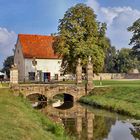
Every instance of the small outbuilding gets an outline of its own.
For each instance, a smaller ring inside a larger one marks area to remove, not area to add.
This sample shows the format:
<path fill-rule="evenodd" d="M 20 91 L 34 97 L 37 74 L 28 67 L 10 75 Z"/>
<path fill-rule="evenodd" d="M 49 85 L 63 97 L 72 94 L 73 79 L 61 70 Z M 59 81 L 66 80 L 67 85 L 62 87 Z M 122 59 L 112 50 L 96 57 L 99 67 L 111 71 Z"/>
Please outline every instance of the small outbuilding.
<path fill-rule="evenodd" d="M 37 81 L 48 81 L 52 79 L 59 79 L 61 73 L 60 72 L 61 64 L 62 60 L 58 55 L 54 53 L 53 47 L 54 37 L 52 36 L 39 35 L 23 34 L 19 34 L 18 37 L 17 42 L 15 46 L 14 63 L 15 64 L 17 65 L 19 76 L 19 81 Z"/>

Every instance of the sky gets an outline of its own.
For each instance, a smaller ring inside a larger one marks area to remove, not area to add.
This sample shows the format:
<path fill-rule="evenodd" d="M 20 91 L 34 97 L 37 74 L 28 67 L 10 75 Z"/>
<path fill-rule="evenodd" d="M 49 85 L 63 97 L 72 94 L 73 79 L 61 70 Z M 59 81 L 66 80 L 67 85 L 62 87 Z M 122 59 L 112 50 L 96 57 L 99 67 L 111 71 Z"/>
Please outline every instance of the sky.
<path fill-rule="evenodd" d="M 8 55 L 13 55 L 13 49 L 15 45 L 17 40 L 17 36 L 19 33 L 30 34 L 34 34 L 49 35 L 52 33 L 57 33 L 57 28 L 59 24 L 59 19 L 63 18 L 65 12 L 71 7 L 79 3 L 83 3 L 86 4 L 92 8 L 97 16 L 97 20 L 101 22 L 107 22 L 107 35 L 110 39 L 112 44 L 118 49 L 125 47 L 131 48 L 133 46 L 129 46 L 129 41 L 132 35 L 131 33 L 127 31 L 127 27 L 131 26 L 134 21 L 140 18 L 140 0 L 0 0 L 0 68 L 2 68 L 3 62 Z"/>

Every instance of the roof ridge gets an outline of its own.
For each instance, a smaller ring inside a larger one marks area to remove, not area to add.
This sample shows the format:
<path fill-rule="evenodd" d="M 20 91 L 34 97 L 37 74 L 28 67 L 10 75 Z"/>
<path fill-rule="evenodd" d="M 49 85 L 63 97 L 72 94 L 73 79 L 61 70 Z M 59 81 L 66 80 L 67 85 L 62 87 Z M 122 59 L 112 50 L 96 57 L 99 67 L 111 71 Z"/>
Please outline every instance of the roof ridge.
<path fill-rule="evenodd" d="M 23 36 L 21 35 L 26 36 L 42 36 L 51 37 L 55 37 L 52 35 L 47 35 L 35 34 L 29 34 L 19 33 L 18 36 Z"/>

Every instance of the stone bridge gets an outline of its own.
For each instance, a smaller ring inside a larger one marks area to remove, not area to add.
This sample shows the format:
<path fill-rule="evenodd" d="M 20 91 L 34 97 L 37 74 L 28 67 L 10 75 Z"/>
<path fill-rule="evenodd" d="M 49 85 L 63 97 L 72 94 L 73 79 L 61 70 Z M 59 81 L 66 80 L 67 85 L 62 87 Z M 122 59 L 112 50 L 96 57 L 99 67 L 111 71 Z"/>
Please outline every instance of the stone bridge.
<path fill-rule="evenodd" d="M 34 94 L 40 94 L 46 96 L 48 100 L 54 97 L 55 95 L 60 94 L 64 94 L 64 101 L 68 101 L 68 99 L 69 99 L 75 102 L 76 101 L 82 96 L 86 95 L 87 94 L 94 88 L 93 83 L 93 65 L 91 62 L 91 58 L 89 55 L 89 57 L 86 69 L 87 70 L 86 75 L 87 83 L 84 85 L 82 85 L 82 70 L 81 61 L 79 57 L 76 68 L 76 84 L 55 84 L 57 83 L 51 84 L 19 84 L 18 74 L 18 67 L 17 69 L 16 65 L 13 65 L 10 71 L 10 85 L 13 90 L 18 93 L 20 92 L 21 93 L 26 97 L 29 95 Z"/>
<path fill-rule="evenodd" d="M 71 95 L 73 97 L 73 101 L 77 101 L 78 99 L 86 94 L 85 89 L 85 87 L 84 86 L 80 86 L 72 84 L 21 84 L 17 85 L 12 87 L 12 88 L 14 91 L 22 93 L 26 98 L 29 95 L 38 93 L 39 94 L 43 95 L 47 97 L 47 100 L 52 99 L 55 95 L 64 93 L 65 94 Z"/>

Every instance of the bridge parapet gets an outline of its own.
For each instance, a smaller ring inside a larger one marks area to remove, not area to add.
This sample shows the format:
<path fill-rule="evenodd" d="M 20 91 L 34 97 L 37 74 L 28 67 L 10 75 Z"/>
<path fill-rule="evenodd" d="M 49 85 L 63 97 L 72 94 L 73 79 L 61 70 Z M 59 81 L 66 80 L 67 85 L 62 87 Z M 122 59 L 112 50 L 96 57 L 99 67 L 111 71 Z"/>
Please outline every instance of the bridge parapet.
<path fill-rule="evenodd" d="M 44 95 L 49 99 L 53 98 L 55 95 L 65 93 L 65 94 L 69 94 L 73 96 L 74 97 L 74 101 L 77 101 L 80 97 L 85 95 L 86 91 L 85 93 L 85 88 L 84 86 L 80 86 L 69 84 L 20 84 L 22 85 L 17 85 L 15 89 L 15 86 L 13 89 L 20 92 L 21 93 L 25 96 L 29 96 L 27 95 L 38 93 Z"/>

